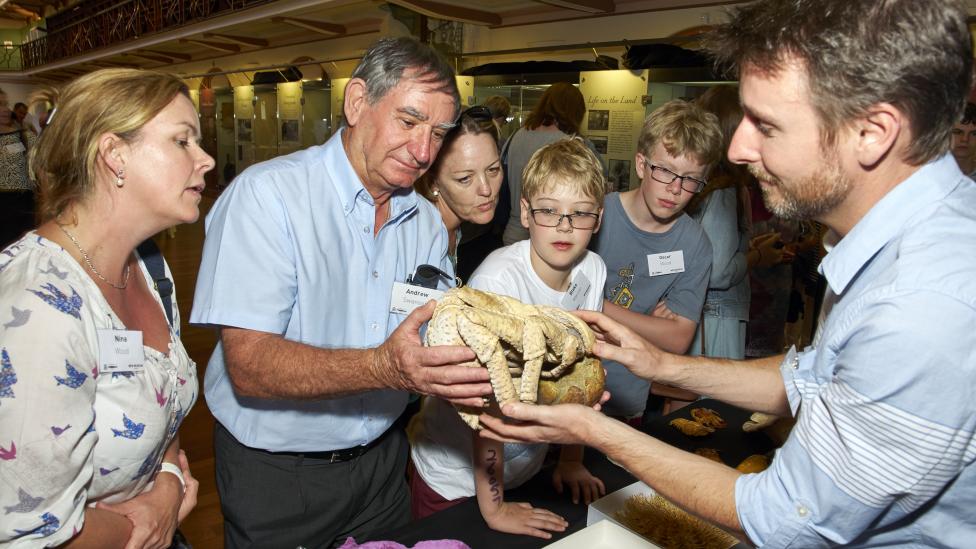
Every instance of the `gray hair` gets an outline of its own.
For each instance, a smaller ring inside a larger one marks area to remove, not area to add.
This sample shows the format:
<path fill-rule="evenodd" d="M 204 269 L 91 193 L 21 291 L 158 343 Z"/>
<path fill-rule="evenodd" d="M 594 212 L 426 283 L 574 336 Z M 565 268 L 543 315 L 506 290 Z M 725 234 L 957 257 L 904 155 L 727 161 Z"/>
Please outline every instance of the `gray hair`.
<path fill-rule="evenodd" d="M 408 69 L 415 72 L 409 77 L 416 82 L 438 85 L 433 91 L 450 95 L 455 101 L 455 118 L 460 106 L 460 98 L 455 79 L 455 72 L 446 60 L 433 48 L 410 37 L 381 38 L 367 50 L 359 64 L 350 76 L 361 79 L 366 83 L 367 101 L 371 106 L 381 99 L 398 84 Z"/>
<path fill-rule="evenodd" d="M 912 138 L 904 160 L 914 164 L 922 164 L 946 152 L 953 124 L 960 119 L 971 84 L 973 57 L 966 8 L 960 0 L 762 0 L 734 10 L 730 22 L 714 31 L 706 41 L 706 48 L 714 55 L 719 66 L 739 72 L 744 65 L 774 76 L 786 63 L 795 60 L 806 70 L 812 104 L 824 126 L 823 139 L 827 144 L 834 142 L 838 130 L 866 113 L 873 104 L 890 103 L 903 112 L 909 120 Z"/>

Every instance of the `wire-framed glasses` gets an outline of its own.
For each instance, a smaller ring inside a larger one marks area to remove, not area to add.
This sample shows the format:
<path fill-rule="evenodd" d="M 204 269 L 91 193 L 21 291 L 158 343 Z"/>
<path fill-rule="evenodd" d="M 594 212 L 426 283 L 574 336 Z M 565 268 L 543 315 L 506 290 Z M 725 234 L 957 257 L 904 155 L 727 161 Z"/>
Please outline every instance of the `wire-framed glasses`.
<path fill-rule="evenodd" d="M 666 168 L 652 164 L 644 160 L 645 167 L 651 170 L 650 175 L 655 181 L 669 185 L 677 179 L 682 190 L 691 193 L 698 193 L 702 191 L 708 182 L 688 176 L 682 176 L 671 171 Z"/>
<path fill-rule="evenodd" d="M 561 214 L 550 208 L 540 208 L 538 209 L 530 209 L 533 220 L 537 225 L 545 227 L 558 227 L 561 223 L 564 217 L 567 219 L 571 227 L 575 229 L 588 230 L 595 228 L 599 217 L 599 213 L 575 211 L 567 214 Z"/>

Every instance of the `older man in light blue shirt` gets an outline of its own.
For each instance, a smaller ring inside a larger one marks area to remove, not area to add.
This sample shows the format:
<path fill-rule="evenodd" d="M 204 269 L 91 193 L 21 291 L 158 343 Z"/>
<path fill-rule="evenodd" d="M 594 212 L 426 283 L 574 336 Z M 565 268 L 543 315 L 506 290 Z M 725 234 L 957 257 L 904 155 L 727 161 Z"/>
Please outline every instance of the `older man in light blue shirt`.
<path fill-rule="evenodd" d="M 747 165 L 759 181 L 768 208 L 781 217 L 818 219 L 829 228 L 836 243 L 820 267 L 830 285 L 814 346 L 806 351 L 746 362 L 668 355 L 605 316 L 585 315 L 603 330 L 607 343 L 596 344 L 595 354 L 622 362 L 642 377 L 708 395 L 747 409 L 798 418 L 793 431 L 766 471 L 749 475 L 672 447 L 581 407 L 505 406 L 504 412 L 527 423 L 512 426 L 482 415 L 489 436 L 509 440 L 545 440 L 593 444 L 675 503 L 764 547 L 967 547 L 976 539 L 976 403 L 971 395 L 976 379 L 976 188 L 947 154 L 950 133 L 972 83 L 972 52 L 965 5 L 954 0 L 868 2 L 843 0 L 761 0 L 742 7 L 710 39 L 710 48 L 721 60 L 738 66 L 744 118 L 731 143 L 729 159 Z"/>
<path fill-rule="evenodd" d="M 490 390 L 486 373 L 460 365 L 474 356 L 464 347 L 424 348 L 417 332 L 433 311 L 429 304 L 407 317 L 391 311 L 395 283 L 404 283 L 423 264 L 453 273 L 446 251 L 448 237 L 435 207 L 417 197 L 410 187 L 436 156 L 442 138 L 457 116 L 458 96 L 451 69 L 432 49 L 409 38 L 381 40 L 367 52 L 346 88 L 344 111 L 347 126 L 323 145 L 255 165 L 238 176 L 207 217 L 207 238 L 190 322 L 221 327 L 221 340 L 209 363 L 205 379 L 206 401 L 218 421 L 215 434 L 216 469 L 228 547 L 324 547 L 343 541 L 347 535 L 362 538 L 409 520 L 409 498 L 405 483 L 406 443 L 401 430 L 390 427 L 405 408 L 409 391 L 431 394 L 476 406 Z"/>

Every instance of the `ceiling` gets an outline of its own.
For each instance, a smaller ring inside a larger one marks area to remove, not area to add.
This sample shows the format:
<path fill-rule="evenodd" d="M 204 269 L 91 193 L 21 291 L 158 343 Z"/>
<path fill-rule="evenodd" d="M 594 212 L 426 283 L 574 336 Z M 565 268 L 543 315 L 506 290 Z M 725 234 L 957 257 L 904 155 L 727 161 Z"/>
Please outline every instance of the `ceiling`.
<path fill-rule="evenodd" d="M 105 66 L 123 66 L 169 70 L 183 74 L 199 73 L 215 67 L 228 71 L 321 58 L 314 53 L 325 49 L 311 46 L 361 36 L 370 42 L 379 36 L 408 32 L 393 26 L 404 26 L 403 15 L 407 10 L 434 18 L 465 23 L 488 29 L 494 29 L 580 19 L 599 19 L 609 16 L 728 4 L 733 2 L 692 0 L 499 0 L 476 2 L 464 0 L 278 0 L 169 28 L 164 31 L 94 49 L 80 48 L 79 54 L 24 71 L 24 75 L 32 79 L 56 81 L 70 78 Z M 52 0 L 11 0 L 3 5 L 0 17 L 20 17 L 20 10 L 11 14 L 13 9 L 52 14 L 54 9 L 63 10 L 67 5 L 52 4 Z M 331 51 L 332 60 L 347 53 L 353 59 L 362 54 L 361 46 Z M 136 0 L 123 0 L 122 5 L 137 6 Z M 174 0 L 154 0 L 166 5 Z M 365 40 L 352 40 L 357 45 Z"/>

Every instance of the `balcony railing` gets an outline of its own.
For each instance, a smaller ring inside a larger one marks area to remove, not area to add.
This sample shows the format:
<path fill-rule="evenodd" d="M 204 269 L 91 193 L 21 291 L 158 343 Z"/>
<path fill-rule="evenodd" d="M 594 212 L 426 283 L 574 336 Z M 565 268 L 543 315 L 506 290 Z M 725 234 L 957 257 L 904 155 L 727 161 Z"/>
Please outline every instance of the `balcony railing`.
<path fill-rule="evenodd" d="M 21 68 L 28 69 L 130 40 L 140 38 L 213 17 L 223 15 L 273 1 L 269 0 L 124 0 L 108 4 L 105 8 L 89 13 L 80 14 L 69 23 L 57 29 L 53 29 L 44 37 L 27 42 L 22 45 Z"/>
<path fill-rule="evenodd" d="M 21 45 L 2 45 L 0 48 L 0 71 L 6 71 L 21 70 Z"/>

